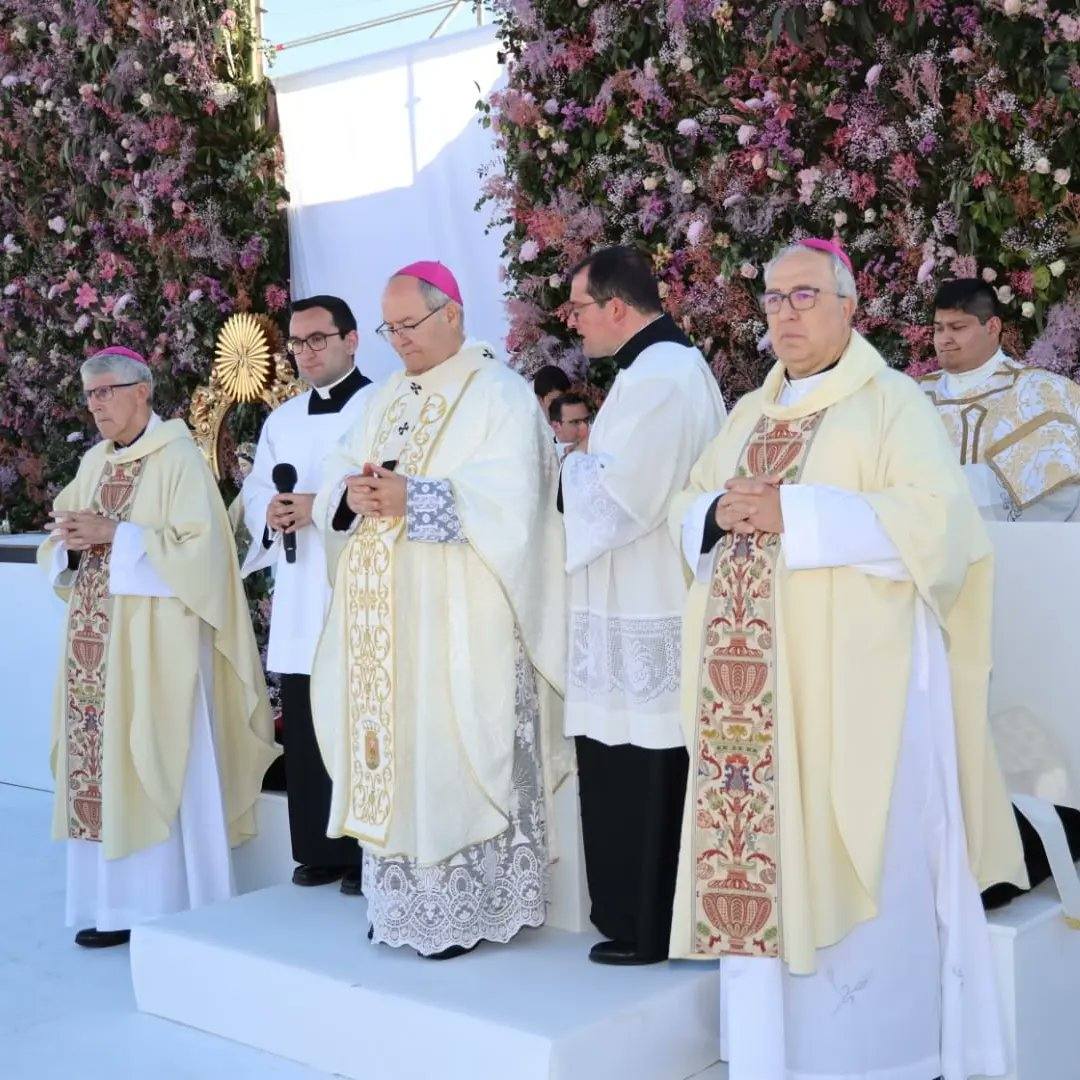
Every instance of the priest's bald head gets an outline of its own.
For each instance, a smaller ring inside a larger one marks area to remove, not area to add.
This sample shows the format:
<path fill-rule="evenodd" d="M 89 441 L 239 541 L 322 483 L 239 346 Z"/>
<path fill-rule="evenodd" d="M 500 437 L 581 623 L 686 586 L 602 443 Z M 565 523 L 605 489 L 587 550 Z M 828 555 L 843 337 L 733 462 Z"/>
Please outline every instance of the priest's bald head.
<path fill-rule="evenodd" d="M 809 238 L 782 248 L 764 268 L 765 290 L 760 300 L 767 319 L 771 346 L 790 378 L 799 379 L 815 374 L 836 362 L 848 344 L 857 303 L 857 291 L 850 259 L 840 246 L 832 241 Z"/>
<path fill-rule="evenodd" d="M 145 360 L 139 353 L 121 346 L 107 346 L 82 363 L 80 370 L 86 404 L 102 437 L 126 445 L 139 436 L 149 422 L 152 410 L 153 375 Z"/>
<path fill-rule="evenodd" d="M 458 283 L 450 270 L 440 262 L 422 261 L 403 267 L 389 279 L 382 298 L 383 321 L 377 332 L 390 342 L 410 374 L 420 374 L 442 363 L 460 351 L 465 339 L 463 303 Z"/>

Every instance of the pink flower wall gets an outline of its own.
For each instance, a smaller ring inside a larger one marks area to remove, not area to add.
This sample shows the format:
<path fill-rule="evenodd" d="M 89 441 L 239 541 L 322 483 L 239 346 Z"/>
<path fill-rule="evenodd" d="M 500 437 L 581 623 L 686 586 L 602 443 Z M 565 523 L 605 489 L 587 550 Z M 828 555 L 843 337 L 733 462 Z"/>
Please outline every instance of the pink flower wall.
<path fill-rule="evenodd" d="M 552 361 L 580 372 L 583 362 L 560 318 L 568 295 L 567 269 L 590 247 L 620 241 L 651 250 L 669 311 L 707 352 L 728 397 L 734 398 L 758 382 L 770 357 L 759 348 L 765 328 L 756 300 L 762 264 L 783 240 L 809 234 L 835 236 L 848 248 L 858 268 L 862 327 L 893 364 L 916 373 L 930 367 L 929 300 L 943 278 L 978 274 L 993 285 L 1009 317 L 1009 345 L 1038 363 L 1075 376 L 1080 365 L 1080 4 L 1073 0 L 757 0 L 499 0 L 500 31 L 509 69 L 508 86 L 483 106 L 502 156 L 483 183 L 496 226 L 508 228 L 509 346 L 524 371 Z M 600 368 L 589 376 L 602 381 L 613 373 Z"/>
<path fill-rule="evenodd" d="M 267 85 L 253 77 L 253 37 L 247 7 L 206 0 L 0 0 L 0 514 L 16 531 L 40 526 L 50 500 L 95 437 L 80 397 L 79 362 L 102 345 L 116 341 L 145 352 L 154 368 L 158 408 L 165 416 L 186 414 L 191 391 L 208 373 L 216 333 L 227 316 L 237 310 L 280 312 L 287 302 L 287 265 L 280 149 L 275 133 L 264 124 Z"/>

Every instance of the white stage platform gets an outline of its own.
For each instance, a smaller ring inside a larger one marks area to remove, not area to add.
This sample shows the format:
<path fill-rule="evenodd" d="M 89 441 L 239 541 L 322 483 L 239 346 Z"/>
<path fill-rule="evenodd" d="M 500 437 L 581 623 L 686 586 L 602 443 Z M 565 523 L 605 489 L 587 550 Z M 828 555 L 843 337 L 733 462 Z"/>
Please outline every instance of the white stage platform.
<path fill-rule="evenodd" d="M 606 968 L 588 963 L 586 953 L 596 934 L 572 934 L 547 928 L 523 931 L 509 946 L 482 945 L 474 954 L 445 964 L 421 960 L 411 950 L 369 946 L 365 939 L 364 901 L 343 896 L 332 886 L 307 891 L 280 885 L 210 908 L 137 927 L 132 941 L 132 974 L 139 1009 L 336 1075 L 373 1080 L 535 1080 L 685 1080 L 718 1059 L 719 988 L 714 966 L 680 963 L 637 969 Z M 1080 1027 L 1073 1016 L 1080 996 L 1080 932 L 1067 926 L 1052 881 L 991 916 L 991 932 L 1013 1068 L 1006 1080 L 1076 1080 L 1080 1075 Z M 707 1075 L 722 1078 L 724 1069 L 716 1064 Z"/>
<path fill-rule="evenodd" d="M 586 955 L 597 934 L 573 934 L 548 928 L 524 931 L 507 946 L 483 944 L 472 954 L 444 964 L 420 959 L 412 950 L 373 946 L 366 941 L 365 901 L 344 896 L 332 886 L 311 889 L 281 886 L 135 928 L 131 948 L 133 981 L 139 1009 L 346 1077 L 382 1080 L 685 1080 L 718 1060 L 718 978 L 714 964 L 676 963 L 624 970 L 590 964 Z"/>

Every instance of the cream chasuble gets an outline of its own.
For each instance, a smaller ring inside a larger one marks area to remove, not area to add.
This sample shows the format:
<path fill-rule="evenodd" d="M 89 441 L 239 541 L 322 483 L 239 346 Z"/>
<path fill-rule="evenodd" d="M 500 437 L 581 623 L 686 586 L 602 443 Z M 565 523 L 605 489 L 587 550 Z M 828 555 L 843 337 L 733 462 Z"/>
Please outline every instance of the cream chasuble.
<path fill-rule="evenodd" d="M 949 434 L 980 510 L 990 520 L 1080 521 L 1080 387 L 1070 379 L 1038 368 L 1026 367 L 1000 351 L 978 370 L 961 373 L 935 372 L 920 379 L 920 385 L 938 411 Z"/>
<path fill-rule="evenodd" d="M 334 595 L 312 674 L 312 708 L 320 746 L 333 786 L 328 836 L 354 835 L 376 856 L 402 855 L 431 865 L 505 830 L 511 819 L 515 718 L 515 627 L 536 677 L 541 709 L 546 786 L 550 790 L 568 771 L 568 748 L 560 733 L 565 654 L 565 614 L 562 530 L 554 507 L 558 468 L 548 430 L 527 384 L 480 343 L 466 343 L 459 353 L 422 375 L 397 374 L 379 386 L 363 419 L 325 463 L 325 485 L 315 502 L 315 523 L 324 533 Z M 430 544 L 409 540 L 402 519 L 361 519 L 347 535 L 332 528 L 347 476 L 359 473 L 364 463 L 396 461 L 399 474 L 448 480 L 466 543 Z"/>
<path fill-rule="evenodd" d="M 51 764 L 56 778 L 53 837 L 101 841 L 105 858 L 119 859 L 166 840 L 182 802 L 200 674 L 200 651 L 205 631 L 211 638 L 214 746 L 230 840 L 234 845 L 255 834 L 254 807 L 265 771 L 281 751 L 274 743 L 265 686 L 226 512 L 211 475 L 184 422 L 175 420 L 152 427 L 130 447 L 118 450 L 107 440 L 85 454 L 74 480 L 55 499 L 56 510 L 90 509 L 140 527 L 146 559 L 172 595 L 109 595 L 109 546 L 84 552 L 72 584 L 56 589 L 69 606 L 68 629 L 55 698 Z M 54 559 L 55 543 L 49 539 L 39 548 L 38 562 L 47 570 Z"/>
<path fill-rule="evenodd" d="M 991 549 L 943 431 L 912 380 L 891 370 L 865 340 L 855 333 L 838 366 L 797 404 L 778 406 L 783 367 L 775 365 L 762 389 L 741 399 L 727 426 L 692 470 L 689 490 L 674 502 L 669 521 L 677 537 L 687 510 L 703 493 L 717 491 L 734 475 L 778 471 L 791 483 L 830 486 L 861 494 L 904 563 L 910 581 L 888 580 L 845 565 L 790 572 L 777 536 L 723 537 L 712 578 L 691 588 L 684 628 L 683 703 L 691 762 L 672 935 L 672 956 L 704 958 L 719 955 L 779 956 L 798 974 L 814 971 L 815 951 L 838 941 L 877 912 L 890 799 L 904 724 L 917 596 L 921 597 L 948 639 L 960 776 L 970 861 L 980 881 L 1025 880 L 1019 842 L 985 719 L 990 636 Z"/>

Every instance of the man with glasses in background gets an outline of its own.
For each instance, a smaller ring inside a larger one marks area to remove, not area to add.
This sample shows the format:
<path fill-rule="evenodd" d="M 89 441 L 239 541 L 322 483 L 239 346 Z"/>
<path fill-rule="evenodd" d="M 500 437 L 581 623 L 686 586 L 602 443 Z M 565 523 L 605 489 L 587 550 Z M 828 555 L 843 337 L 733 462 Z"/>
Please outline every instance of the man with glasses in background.
<path fill-rule="evenodd" d="M 522 928 L 544 922 L 548 892 L 550 790 L 570 768 L 559 728 L 565 645 L 561 532 L 554 506 L 558 470 L 550 432 L 529 385 L 485 344 L 465 339 L 463 299 L 453 274 L 439 262 L 419 262 L 395 272 L 383 292 L 381 333 L 392 343 L 405 368 L 377 387 L 369 407 L 328 462 L 313 517 L 325 536 L 335 594 L 313 668 L 312 701 L 319 742 L 334 784 L 329 833 L 361 839 L 371 940 L 440 960 L 461 956 L 482 941 L 507 942 Z"/>
<path fill-rule="evenodd" d="M 82 363 L 81 374 L 86 403 L 102 439 L 82 456 L 76 476 L 55 498 L 49 536 L 37 556 L 67 606 L 67 629 L 55 700 L 52 752 L 55 785 L 53 836 L 67 841 L 67 925 L 85 924 L 74 940 L 85 948 L 123 945 L 138 922 L 229 898 L 233 893 L 230 847 L 255 834 L 254 807 L 265 772 L 278 755 L 262 672 L 225 507 L 209 469 L 182 418 L 164 421 L 152 409 L 153 375 L 143 356 L 127 348 L 112 345 Z"/>
<path fill-rule="evenodd" d="M 300 375 L 312 389 L 278 406 L 263 423 L 252 468 L 242 487 L 245 519 L 253 538 L 242 569 L 244 575 L 272 566 L 274 573 L 274 590 L 266 668 L 280 674 L 286 782 L 293 858 L 299 864 L 292 875 L 295 885 L 318 886 L 342 878 L 341 891 L 356 895 L 361 889 L 360 855 L 355 839 L 326 837 L 330 803 L 330 781 L 318 750 L 311 713 L 310 676 L 315 649 L 328 611 L 330 593 L 324 547 L 318 530 L 312 527 L 312 504 L 322 479 L 323 462 L 331 448 L 362 415 L 370 396 L 369 381 L 354 364 L 358 340 L 355 318 L 346 301 L 334 296 L 318 295 L 292 303 L 287 347 Z"/>
<path fill-rule="evenodd" d="M 549 410 L 549 419 L 555 432 L 556 445 L 560 458 L 572 450 L 587 451 L 589 434 L 592 417 L 591 407 L 588 401 L 583 395 L 573 392 L 567 392 L 554 399 Z"/>

